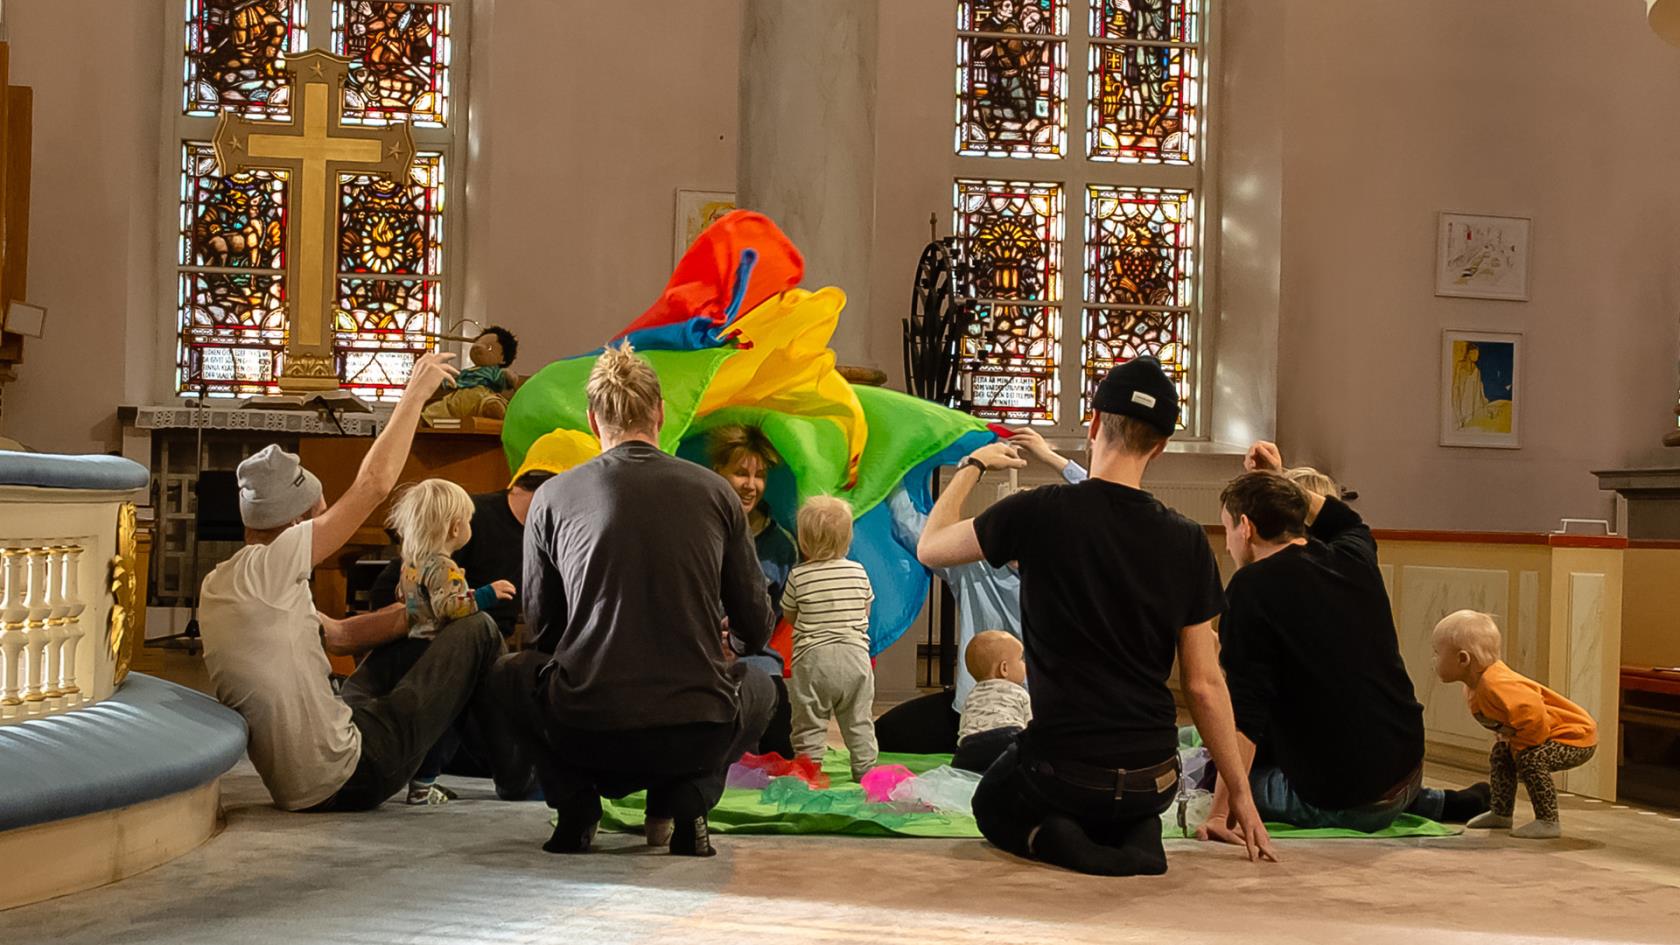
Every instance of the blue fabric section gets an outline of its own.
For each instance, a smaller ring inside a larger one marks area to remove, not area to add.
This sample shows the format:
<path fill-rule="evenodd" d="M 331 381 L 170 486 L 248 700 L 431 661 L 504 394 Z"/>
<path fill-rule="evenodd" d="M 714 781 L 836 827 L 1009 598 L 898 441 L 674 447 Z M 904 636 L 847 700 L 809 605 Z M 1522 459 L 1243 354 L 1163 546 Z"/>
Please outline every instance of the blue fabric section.
<path fill-rule="evenodd" d="M 864 565 L 875 594 L 870 623 L 871 655 L 878 655 L 900 639 L 917 617 L 927 597 L 931 572 L 916 559 L 914 538 L 895 527 L 890 502 L 881 502 L 856 520 L 851 558 Z M 932 504 L 930 485 L 933 471 L 940 466 L 953 464 L 974 450 L 997 439 L 993 432 L 977 430 L 966 434 L 940 452 L 917 465 L 901 481 L 913 504 L 923 517 Z"/>
<path fill-rule="evenodd" d="M 193 690 L 146 675 L 130 674 L 116 694 L 95 705 L 63 714 L 0 726 L 0 830 L 14 829 L 127 806 L 179 793 L 205 784 L 234 766 L 246 749 L 246 726 L 238 713 Z"/>
<path fill-rule="evenodd" d="M 498 600 L 494 589 L 491 585 L 487 584 L 476 589 L 474 593 L 475 602 L 480 611 L 488 611 Z"/>
<path fill-rule="evenodd" d="M 0 485 L 91 490 L 123 491 L 143 488 L 149 483 L 149 473 L 145 466 L 119 456 L 43 454 L 0 450 Z"/>

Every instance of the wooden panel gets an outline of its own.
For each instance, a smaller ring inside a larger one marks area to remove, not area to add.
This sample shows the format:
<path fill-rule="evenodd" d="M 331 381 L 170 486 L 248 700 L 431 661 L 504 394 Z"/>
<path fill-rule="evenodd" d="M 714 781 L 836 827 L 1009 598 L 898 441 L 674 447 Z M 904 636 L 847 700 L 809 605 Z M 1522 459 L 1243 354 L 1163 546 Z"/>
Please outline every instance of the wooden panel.
<path fill-rule="evenodd" d="M 8 299 L 16 298 L 6 277 L 10 270 L 5 260 L 7 249 L 3 242 L 11 232 L 11 223 L 5 198 L 9 193 L 9 178 L 11 146 L 10 95 L 0 93 L 0 133 L 4 133 L 4 140 L 0 140 L 0 306 Z M 9 44 L 0 43 L 0 88 L 7 88 L 9 75 Z"/>
<path fill-rule="evenodd" d="M 32 91 L 29 87 L 11 86 L 7 88 L 4 196 L 4 272 L 0 279 L 5 288 L 4 299 L 9 300 L 27 300 L 27 275 L 31 177 L 32 119 Z"/>

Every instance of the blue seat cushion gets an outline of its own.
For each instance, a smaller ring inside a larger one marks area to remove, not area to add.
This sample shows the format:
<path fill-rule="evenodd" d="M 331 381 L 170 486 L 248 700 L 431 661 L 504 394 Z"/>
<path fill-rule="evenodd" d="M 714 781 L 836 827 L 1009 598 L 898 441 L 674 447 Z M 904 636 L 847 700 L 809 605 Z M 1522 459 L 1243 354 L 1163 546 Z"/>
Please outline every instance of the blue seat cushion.
<path fill-rule="evenodd" d="M 0 831 L 24 827 L 132 805 L 199 787 L 226 772 L 242 757 L 246 744 L 246 724 L 237 713 L 205 695 L 154 677 L 131 673 L 116 693 L 98 704 L 66 713 L 0 726 Z"/>
<path fill-rule="evenodd" d="M 0 450 L 0 485 L 93 490 L 125 491 L 144 488 L 149 480 L 149 472 L 145 466 L 121 456 L 48 454 Z"/>

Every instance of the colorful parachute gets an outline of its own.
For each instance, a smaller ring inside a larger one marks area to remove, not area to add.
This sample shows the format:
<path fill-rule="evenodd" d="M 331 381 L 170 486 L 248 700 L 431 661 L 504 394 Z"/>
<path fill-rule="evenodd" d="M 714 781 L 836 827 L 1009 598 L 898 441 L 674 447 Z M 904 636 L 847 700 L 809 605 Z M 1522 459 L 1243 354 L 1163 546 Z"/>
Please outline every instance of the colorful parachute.
<path fill-rule="evenodd" d="M 898 639 L 919 613 L 928 588 L 928 572 L 894 535 L 885 497 L 902 482 L 918 507 L 926 511 L 931 470 L 997 438 L 981 420 L 889 389 L 852 386 L 838 373 L 829 343 L 846 300 L 843 291 L 832 287 L 809 291 L 796 287 L 804 272 L 801 254 L 766 216 L 748 211 L 734 211 L 707 229 L 682 258 L 658 301 L 613 340 L 627 338 L 659 373 L 666 412 L 660 446 L 678 455 L 704 463 L 706 431 L 734 423 L 760 426 L 785 461 L 769 475 L 765 497 L 773 516 L 791 532 L 799 503 L 814 495 L 835 495 L 849 502 L 856 518 L 852 556 L 866 567 L 877 595 L 871 618 L 872 653 L 879 653 Z M 598 351 L 548 364 L 523 384 L 509 405 L 502 438 L 510 469 L 564 471 L 596 455 L 600 447 L 588 431 L 584 387 Z"/>

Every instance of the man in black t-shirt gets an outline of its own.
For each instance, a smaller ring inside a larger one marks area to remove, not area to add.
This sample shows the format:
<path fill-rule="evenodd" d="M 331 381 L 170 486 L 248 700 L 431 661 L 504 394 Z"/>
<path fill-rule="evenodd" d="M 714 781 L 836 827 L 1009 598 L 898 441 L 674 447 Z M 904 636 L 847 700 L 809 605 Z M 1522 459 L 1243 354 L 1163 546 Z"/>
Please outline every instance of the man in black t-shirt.
<path fill-rule="evenodd" d="M 1372 533 L 1353 510 L 1338 499 L 1306 492 L 1279 474 L 1283 464 L 1275 446 L 1262 441 L 1249 451 L 1248 473 L 1229 483 L 1221 498 L 1227 548 L 1240 568 L 1227 587 L 1228 607 L 1220 629 L 1222 652 L 1245 760 L 1263 754 L 1250 773 L 1250 787 L 1264 818 L 1308 828 L 1331 827 L 1373 832 L 1384 829 L 1403 812 L 1460 822 L 1486 808 L 1486 787 L 1445 792 L 1421 786 L 1424 737 L 1422 710 L 1402 660 Z M 1222 817 L 1228 784 L 1221 778 L 1204 838 L 1237 841 Z"/>
<path fill-rule="evenodd" d="M 1119 366 L 1097 387 L 1090 430 L 1091 479 L 1075 485 L 1048 486 L 1006 497 L 974 520 L 959 520 L 959 511 L 983 473 L 1024 464 L 1007 444 L 990 444 L 965 458 L 928 517 L 917 555 L 927 566 L 946 567 L 984 559 L 996 566 L 1019 562 L 1024 638 L 1034 718 L 1019 740 L 986 772 L 973 800 L 974 815 L 985 837 L 1006 851 L 1084 872 L 1111 875 L 1158 874 L 1167 870 L 1158 816 L 1175 799 L 1178 777 L 1176 711 L 1167 680 L 1178 655 L 1193 714 L 1220 770 L 1243 771 L 1212 624 L 1224 605 L 1214 558 L 1203 529 L 1141 490 L 1142 475 L 1177 427 L 1177 388 L 1154 359 L 1141 358 Z M 1247 840 L 1250 858 L 1276 859 L 1243 777 L 1232 790 L 1228 819 Z"/>

